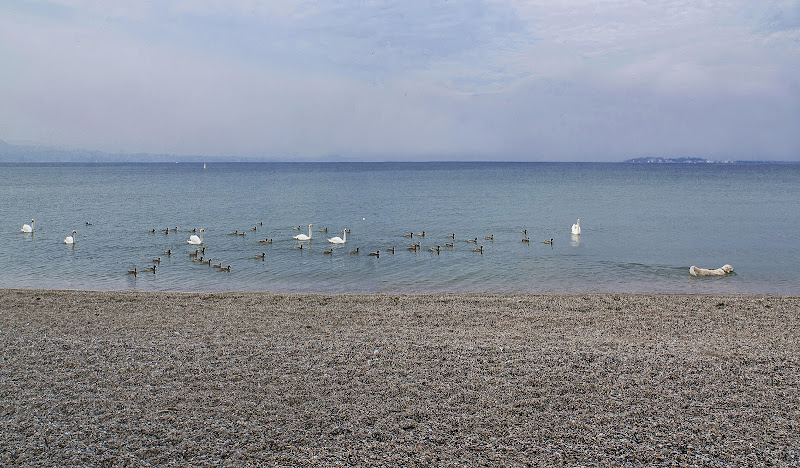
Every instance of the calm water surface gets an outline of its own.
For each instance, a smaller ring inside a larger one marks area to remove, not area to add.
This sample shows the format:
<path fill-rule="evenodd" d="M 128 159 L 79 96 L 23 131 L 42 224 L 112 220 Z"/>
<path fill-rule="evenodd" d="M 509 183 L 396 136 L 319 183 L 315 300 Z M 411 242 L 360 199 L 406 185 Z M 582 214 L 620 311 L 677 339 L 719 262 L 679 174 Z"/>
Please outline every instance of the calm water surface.
<path fill-rule="evenodd" d="M 800 237 L 794 222 L 800 218 L 800 165 L 664 165 L 553 163 L 267 163 L 183 164 L 102 164 L 0 165 L 0 230 L 5 240 L 0 246 L 0 287 L 118 290 L 329 292 L 606 292 L 754 294 L 800 294 Z M 232 268 L 230 274 L 190 260 L 196 247 L 187 244 L 191 228 L 204 228 L 205 257 Z M 715 268 L 729 262 L 737 273 L 725 278 L 690 278 L 689 265 Z M 128 269 L 143 269 L 159 256 L 161 261 L 156 273 L 129 275 Z M 334 246 L 326 241 L 350 228 L 345 246 Z M 291 237 L 306 230 L 313 223 L 311 242 L 297 242 Z M 569 230 L 579 217 L 583 234 L 574 239 Z M 35 217 L 34 235 L 19 231 Z M 78 231 L 74 247 L 62 242 L 74 230 Z M 472 252 L 476 245 L 465 241 L 477 237 L 484 254 Z M 423 249 L 412 253 L 406 248 L 419 239 Z M 424 231 L 425 237 L 406 238 L 403 234 Z M 453 247 L 446 247 L 448 233 L 456 236 Z M 531 243 L 520 242 L 525 228 Z M 247 232 L 245 236 L 228 236 L 234 230 Z M 428 251 L 439 244 L 440 254 Z M 381 250 L 380 258 L 366 255 Z M 161 229 L 178 227 L 167 235 Z M 264 252 L 265 261 L 252 258 Z M 554 238 L 552 247 L 541 241 Z M 347 253 L 358 246 L 358 256 Z M 272 238 L 270 246 L 258 240 Z"/>

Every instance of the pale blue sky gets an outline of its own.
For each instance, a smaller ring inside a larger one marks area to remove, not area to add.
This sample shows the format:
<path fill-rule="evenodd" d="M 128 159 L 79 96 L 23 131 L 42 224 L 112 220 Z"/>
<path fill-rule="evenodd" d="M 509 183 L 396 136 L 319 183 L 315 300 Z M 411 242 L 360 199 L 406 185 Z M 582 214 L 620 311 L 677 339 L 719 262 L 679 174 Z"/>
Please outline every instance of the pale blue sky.
<path fill-rule="evenodd" d="M 106 151 L 243 156 L 316 160 L 331 154 L 366 160 L 451 160 L 613 161 L 640 156 L 695 156 L 722 159 L 800 160 L 800 1 L 523 0 L 331 1 L 179 0 L 111 2 L 102 0 L 0 0 L 0 140 Z"/>

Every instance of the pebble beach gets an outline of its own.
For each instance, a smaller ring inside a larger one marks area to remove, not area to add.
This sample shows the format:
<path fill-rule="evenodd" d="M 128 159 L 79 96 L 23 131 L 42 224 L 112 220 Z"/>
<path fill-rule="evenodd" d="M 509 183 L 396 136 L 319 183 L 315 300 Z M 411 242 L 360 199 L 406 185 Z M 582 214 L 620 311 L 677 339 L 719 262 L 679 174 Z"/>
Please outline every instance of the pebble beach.
<path fill-rule="evenodd" d="M 800 466 L 800 297 L 669 295 L 493 295 L 489 294 L 373 295 L 316 295 L 312 294 L 112 292 L 44 290 L 0 290 L 0 423 L 0 464 L 7 466 L 627 466 Z"/>

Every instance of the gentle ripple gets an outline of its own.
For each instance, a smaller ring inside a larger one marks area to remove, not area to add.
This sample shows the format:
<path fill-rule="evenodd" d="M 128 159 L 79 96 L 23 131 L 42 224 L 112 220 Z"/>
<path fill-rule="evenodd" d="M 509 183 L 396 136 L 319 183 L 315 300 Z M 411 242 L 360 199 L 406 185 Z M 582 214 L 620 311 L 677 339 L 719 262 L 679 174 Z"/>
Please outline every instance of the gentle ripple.
<path fill-rule="evenodd" d="M 800 165 L 743 165 L 721 166 L 537 163 L 401 163 L 325 164 L 297 163 L 241 164 L 216 164 L 104 164 L 0 165 L 0 232 L 6 240 L 0 248 L 0 287 L 203 291 L 382 292 L 605 292 L 751 294 L 800 294 L 798 233 L 791 222 L 800 216 Z M 230 274 L 192 261 L 188 254 L 197 248 L 186 243 L 192 227 L 205 228 L 206 257 L 232 267 Z M 690 264 L 714 268 L 730 262 L 737 273 L 727 278 L 697 279 L 688 276 Z M 314 223 L 312 241 L 297 251 L 292 226 L 309 224 Z M 420 251 L 410 253 L 404 233 L 426 230 Z M 339 236 L 345 227 L 352 229 L 345 246 L 333 246 L 333 255 L 324 255 L 330 237 Z M 143 269 L 159 256 L 162 260 L 156 273 L 127 274 L 128 269 Z M 36 217 L 35 234 L 22 234 L 19 227 Z M 574 240 L 569 227 L 581 217 L 582 235 Z M 68 246 L 61 241 L 74 229 L 78 231 L 76 245 Z M 483 255 L 471 251 L 476 245 L 465 241 L 476 236 L 484 247 Z M 457 233 L 453 248 L 445 247 L 447 233 Z M 523 229 L 528 229 L 530 244 L 521 243 Z M 164 235 L 160 229 L 177 226 L 180 230 Z M 246 236 L 228 236 L 232 230 L 246 231 Z M 258 244 L 263 238 L 274 238 L 274 244 Z M 265 224 L 254 232 L 249 230 L 260 220 Z M 442 245 L 438 255 L 427 248 Z M 380 259 L 367 254 L 381 249 Z M 252 257 L 265 251 L 265 261 Z M 554 237 L 553 247 L 541 242 Z M 359 256 L 347 253 L 359 246 Z M 316 230 L 327 225 L 327 234 Z"/>

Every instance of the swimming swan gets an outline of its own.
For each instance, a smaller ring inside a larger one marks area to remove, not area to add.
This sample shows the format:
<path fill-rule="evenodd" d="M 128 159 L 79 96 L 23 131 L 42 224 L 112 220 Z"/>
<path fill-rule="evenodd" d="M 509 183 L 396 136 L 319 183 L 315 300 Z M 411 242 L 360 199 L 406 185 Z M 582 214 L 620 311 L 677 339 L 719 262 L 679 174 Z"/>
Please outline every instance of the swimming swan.
<path fill-rule="evenodd" d="M 309 224 L 309 234 L 307 235 L 303 234 L 299 234 L 292 237 L 297 240 L 302 241 L 310 240 L 311 238 L 311 228 L 314 224 Z"/>
<path fill-rule="evenodd" d="M 71 236 L 67 236 L 64 240 L 63 242 L 66 244 L 74 244 L 77 231 L 73 230 Z"/>
<path fill-rule="evenodd" d="M 699 268 L 695 266 L 691 266 L 689 270 L 691 276 L 724 276 L 733 273 L 733 269 L 731 265 L 727 264 L 717 269 L 711 269 Z"/>
<path fill-rule="evenodd" d="M 578 219 L 576 224 L 574 224 L 572 225 L 572 229 L 571 231 L 573 235 L 580 235 L 581 233 L 580 220 Z"/>
<path fill-rule="evenodd" d="M 199 238 L 196 234 L 191 235 L 187 242 L 188 243 L 192 245 L 198 245 L 203 243 L 203 235 L 204 229 L 200 229 L 199 234 L 200 232 L 200 234 Z"/>
<path fill-rule="evenodd" d="M 332 238 L 328 239 L 329 242 L 335 244 L 342 244 L 346 243 L 346 236 L 347 232 L 346 228 L 343 232 L 344 238 L 339 238 L 341 237 L 336 236 Z"/>
<path fill-rule="evenodd" d="M 33 231 L 33 227 L 35 222 L 33 218 L 30 225 L 26 224 L 23 225 L 21 229 L 21 232 L 26 233 L 32 233 Z"/>

